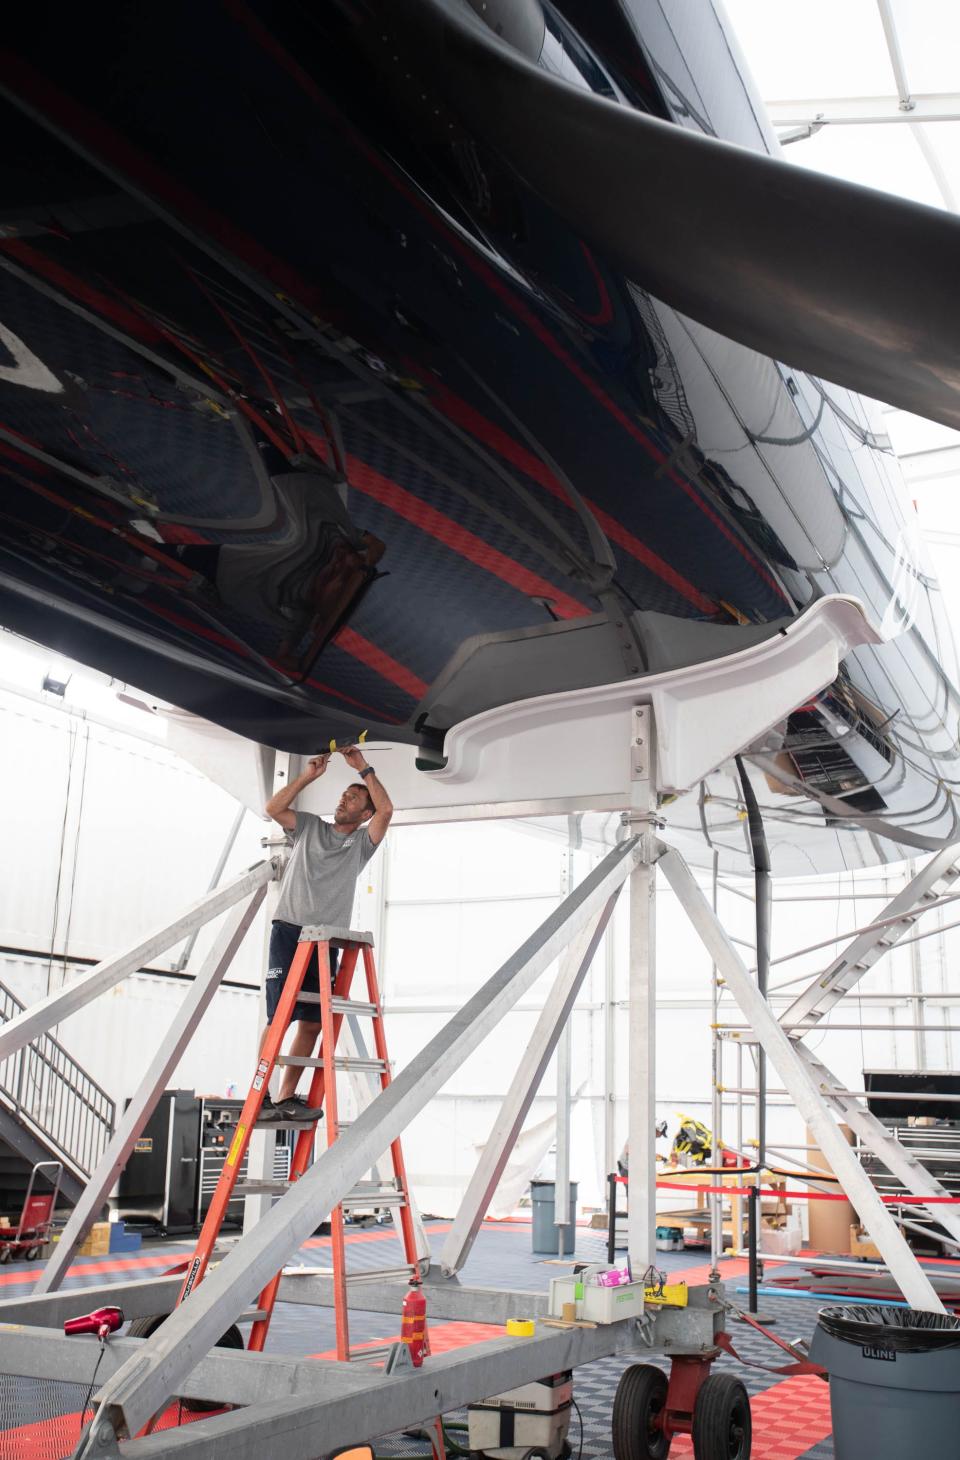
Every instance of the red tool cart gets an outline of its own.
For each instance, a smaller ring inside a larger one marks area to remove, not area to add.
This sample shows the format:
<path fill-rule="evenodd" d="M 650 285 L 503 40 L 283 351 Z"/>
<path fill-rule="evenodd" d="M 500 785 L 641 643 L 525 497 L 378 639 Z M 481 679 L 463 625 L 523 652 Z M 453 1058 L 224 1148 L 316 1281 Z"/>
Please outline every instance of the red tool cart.
<path fill-rule="evenodd" d="M 38 1257 L 45 1242 L 49 1240 L 63 1168 L 59 1161 L 39 1162 L 32 1169 L 19 1219 L 15 1226 L 0 1227 L 0 1263 L 5 1263 L 18 1256 L 24 1256 L 29 1260 Z M 48 1192 L 35 1193 L 37 1174 L 43 1172 L 43 1179 L 52 1187 Z"/>

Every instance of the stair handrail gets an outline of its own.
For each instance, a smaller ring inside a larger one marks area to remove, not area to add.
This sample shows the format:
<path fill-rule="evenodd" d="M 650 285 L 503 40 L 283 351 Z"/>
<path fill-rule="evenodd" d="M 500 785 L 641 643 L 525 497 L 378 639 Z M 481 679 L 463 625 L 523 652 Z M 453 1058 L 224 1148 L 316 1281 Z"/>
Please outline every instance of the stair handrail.
<path fill-rule="evenodd" d="M 0 1092 L 13 1107 L 14 1115 L 25 1120 L 82 1174 L 88 1176 L 115 1127 L 116 1101 L 50 1032 L 43 1032 L 28 1044 L 0 1061 Z M 50 1076 L 51 1088 L 35 1101 L 23 1097 L 30 1059 L 38 1059 Z M 7 985 L 0 981 L 0 1024 L 23 1012 L 27 1006 Z M 51 1094 L 51 1089 L 64 1090 L 90 1113 L 79 1122 L 71 1118 L 71 1109 Z M 46 1111 L 52 1105 L 57 1109 L 58 1119 L 52 1121 Z"/>

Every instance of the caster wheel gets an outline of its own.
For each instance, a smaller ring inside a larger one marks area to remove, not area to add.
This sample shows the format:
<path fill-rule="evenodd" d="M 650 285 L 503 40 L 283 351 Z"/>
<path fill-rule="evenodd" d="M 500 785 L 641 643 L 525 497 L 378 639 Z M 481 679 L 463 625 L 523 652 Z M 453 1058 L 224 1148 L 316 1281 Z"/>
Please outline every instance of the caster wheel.
<path fill-rule="evenodd" d="M 40 1257 L 43 1248 L 39 1245 L 33 1245 L 26 1250 L 26 1259 L 29 1261 L 33 1261 Z"/>
<path fill-rule="evenodd" d="M 4 1245 L 0 1246 L 0 1264 L 4 1264 L 11 1261 L 12 1253 L 11 1247 L 5 1243 Z"/>
<path fill-rule="evenodd" d="M 145 1338 L 150 1337 L 165 1320 L 167 1315 L 150 1315 L 134 1320 L 129 1327 L 126 1336 Z M 243 1336 L 238 1326 L 232 1325 L 218 1341 L 217 1347 L 238 1350 L 244 1350 Z M 192 1412 L 207 1412 L 220 1410 L 225 1407 L 219 1402 L 207 1401 L 197 1398 L 183 1398 L 183 1409 Z"/>
<path fill-rule="evenodd" d="M 668 1386 L 667 1375 L 654 1365 L 633 1365 L 624 1371 L 618 1384 L 612 1411 L 612 1440 L 615 1460 L 666 1460 L 671 1440 L 659 1427 L 657 1419 L 665 1404 Z"/>
<path fill-rule="evenodd" d="M 749 1399 L 744 1385 L 731 1374 L 716 1374 L 708 1377 L 701 1386 L 694 1405 L 692 1437 L 695 1460 L 749 1460 L 752 1441 L 752 1429 Z"/>

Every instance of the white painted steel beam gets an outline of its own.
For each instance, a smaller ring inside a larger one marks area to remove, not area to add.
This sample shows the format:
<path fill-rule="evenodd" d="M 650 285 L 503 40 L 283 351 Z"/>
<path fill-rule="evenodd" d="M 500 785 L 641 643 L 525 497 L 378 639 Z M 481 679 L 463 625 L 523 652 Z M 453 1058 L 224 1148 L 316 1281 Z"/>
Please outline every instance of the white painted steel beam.
<path fill-rule="evenodd" d="M 824 126 L 847 126 L 893 124 L 915 125 L 919 123 L 960 122 L 960 94 L 942 93 L 913 95 L 914 108 L 908 112 L 901 110 L 898 98 L 893 96 L 850 99 L 810 99 L 767 102 L 771 122 L 775 128 L 809 125 L 815 123 Z"/>
<path fill-rule="evenodd" d="M 96 1429 L 121 1436 L 135 1434 L 169 1397 L 252 1299 L 397 1137 L 553 961 L 586 922 L 599 911 L 635 867 L 639 840 L 633 837 L 616 847 L 498 970 L 357 1119 L 205 1279 L 144 1345 L 141 1353 L 104 1386 Z M 479 1387 L 474 1393 L 497 1392 Z"/>
<path fill-rule="evenodd" d="M 106 1200 L 154 1108 L 234 958 L 266 895 L 265 885 L 231 911 L 119 1123 L 116 1130 L 76 1206 L 33 1291 L 39 1294 L 55 1290 L 60 1284 L 80 1243 Z"/>
<path fill-rule="evenodd" d="M 441 1256 L 441 1267 L 445 1277 L 451 1277 L 460 1270 L 467 1258 L 510 1155 L 610 918 L 619 892 L 618 887 L 593 921 L 582 929 L 564 956 L 556 979 L 524 1051 L 522 1060 L 498 1114 L 446 1240 Z"/>
<path fill-rule="evenodd" d="M 960 474 L 960 446 L 953 445 L 912 452 L 898 458 L 906 483 L 910 485 L 952 477 Z M 924 536 L 936 541 L 943 540 L 939 532 L 924 528 Z"/>
<path fill-rule="evenodd" d="M 907 1302 L 917 1310 L 946 1311 L 935 1291 L 853 1151 L 845 1141 L 801 1055 L 776 1018 L 682 858 L 674 849 L 667 849 L 658 863 L 687 915 L 782 1080 L 785 1087 L 863 1222 L 870 1232 Z"/>
<path fill-rule="evenodd" d="M 106 959 L 81 977 L 32 1005 L 17 1017 L 0 1026 L 0 1061 L 123 980 L 188 935 L 249 896 L 276 877 L 276 865 L 272 859 L 255 865 L 227 884 L 202 898 L 175 921 L 164 925 L 124 952 Z"/>

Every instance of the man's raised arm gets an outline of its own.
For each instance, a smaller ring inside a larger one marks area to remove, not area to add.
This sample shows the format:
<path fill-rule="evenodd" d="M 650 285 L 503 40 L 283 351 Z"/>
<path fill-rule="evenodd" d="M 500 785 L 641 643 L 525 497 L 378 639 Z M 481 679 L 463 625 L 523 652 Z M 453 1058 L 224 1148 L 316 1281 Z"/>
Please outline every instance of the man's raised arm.
<path fill-rule="evenodd" d="M 366 827 L 374 845 L 378 845 L 385 836 L 393 814 L 393 805 L 386 790 L 358 747 L 352 746 L 343 748 L 341 752 L 350 767 L 360 775 L 374 805 L 374 814 Z"/>
<path fill-rule="evenodd" d="M 273 795 L 265 806 L 266 814 L 288 831 L 292 831 L 296 824 L 296 814 L 291 808 L 293 802 L 302 790 L 325 772 L 329 759 L 329 754 L 322 754 L 310 760 L 305 770 L 292 782 Z"/>

